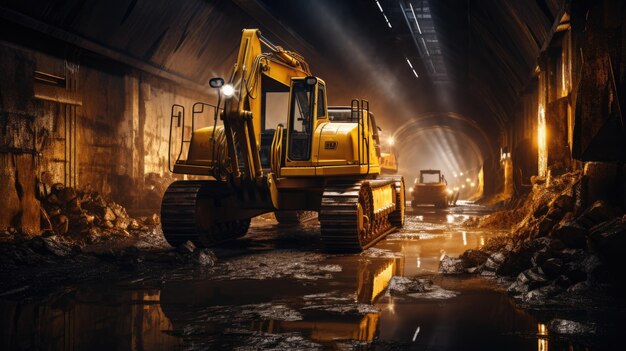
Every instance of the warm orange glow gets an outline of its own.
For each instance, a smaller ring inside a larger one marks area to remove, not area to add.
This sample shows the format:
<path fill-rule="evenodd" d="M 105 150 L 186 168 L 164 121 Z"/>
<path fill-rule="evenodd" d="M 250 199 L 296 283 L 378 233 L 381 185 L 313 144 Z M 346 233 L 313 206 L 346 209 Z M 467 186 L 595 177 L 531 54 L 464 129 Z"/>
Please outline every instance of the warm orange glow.
<path fill-rule="evenodd" d="M 388 284 L 392 277 L 395 269 L 395 261 L 392 261 L 387 267 L 374 276 L 372 298 L 371 302 L 373 302 L 378 295 L 387 288 Z"/>
<path fill-rule="evenodd" d="M 548 154 L 546 141 L 547 139 L 547 130 L 546 123 L 545 110 L 544 106 L 540 103 L 538 114 L 537 139 L 538 151 L 538 172 L 539 176 L 546 176 L 547 172 L 547 164 Z"/>
<path fill-rule="evenodd" d="M 538 324 L 538 334 L 537 332 L 538 338 L 538 345 L 537 350 L 540 351 L 548 351 L 548 341 L 547 337 L 548 333 L 547 326 L 544 324 Z"/>
<path fill-rule="evenodd" d="M 543 336 L 544 336 L 548 335 L 547 325 L 539 323 L 538 326 L 538 335 Z"/>

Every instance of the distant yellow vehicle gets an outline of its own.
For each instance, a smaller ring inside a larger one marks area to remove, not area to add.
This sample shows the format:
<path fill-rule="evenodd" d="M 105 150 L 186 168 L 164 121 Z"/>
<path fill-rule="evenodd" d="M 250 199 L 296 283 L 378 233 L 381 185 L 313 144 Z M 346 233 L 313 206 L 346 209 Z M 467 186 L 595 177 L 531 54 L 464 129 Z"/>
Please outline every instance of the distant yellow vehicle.
<path fill-rule="evenodd" d="M 447 182 L 443 174 L 441 174 L 440 170 L 429 170 L 421 170 L 420 173 L 419 179 L 415 179 L 414 186 L 410 190 L 412 197 L 411 206 L 415 207 L 419 205 L 433 205 L 439 208 L 446 208 L 448 204 L 448 199 Z"/>

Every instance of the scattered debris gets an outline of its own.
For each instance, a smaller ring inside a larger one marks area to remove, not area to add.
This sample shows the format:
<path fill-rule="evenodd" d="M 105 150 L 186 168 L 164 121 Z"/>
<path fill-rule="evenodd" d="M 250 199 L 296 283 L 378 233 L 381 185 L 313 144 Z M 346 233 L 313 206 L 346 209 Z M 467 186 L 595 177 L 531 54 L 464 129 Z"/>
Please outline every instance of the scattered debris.
<path fill-rule="evenodd" d="M 467 265 L 465 261 L 459 258 L 452 258 L 446 255 L 441 259 L 439 269 L 439 273 L 450 274 L 460 274 L 466 272 Z"/>
<path fill-rule="evenodd" d="M 458 292 L 444 289 L 436 285 L 434 285 L 432 281 L 427 279 L 413 278 L 394 276 L 391 280 L 388 287 L 388 292 L 395 295 L 405 295 L 414 298 L 421 299 L 436 300 L 447 299 L 458 296 Z"/>
<path fill-rule="evenodd" d="M 552 179 L 549 186 L 542 182 L 536 182 L 532 191 L 519 209 L 496 213 L 480 220 L 477 226 L 486 227 L 505 225 L 512 227 L 511 234 L 493 238 L 480 250 L 468 250 L 458 258 L 443 257 L 439 271 L 446 274 L 473 273 L 488 276 L 501 276 L 515 278 L 508 288 L 508 292 L 515 297 L 530 304 L 545 303 L 547 299 L 556 299 L 588 293 L 591 286 L 600 287 L 622 284 L 624 276 L 620 253 L 626 245 L 626 216 L 603 201 L 596 201 L 585 208 L 581 189 L 583 177 L 580 172 L 574 172 Z"/>
<path fill-rule="evenodd" d="M 309 252 L 303 252 L 288 250 L 275 250 L 271 252 L 238 258 L 233 259 L 215 267 L 213 279 L 224 279 L 228 280 L 249 279 L 275 279 L 288 277 L 292 277 L 301 280 L 332 279 L 332 273 L 341 272 L 341 266 L 335 265 L 324 265 L 320 264 L 326 257 L 325 255 Z"/>
<path fill-rule="evenodd" d="M 204 309 L 200 312 L 202 319 L 208 322 L 231 323 L 235 324 L 239 323 L 243 323 L 260 318 L 267 320 L 292 321 L 298 321 L 303 319 L 301 313 L 290 308 L 283 304 L 277 303 L 262 303 L 258 304 L 240 305 L 215 306 Z"/>
<path fill-rule="evenodd" d="M 595 334 L 597 330 L 595 326 L 590 324 L 585 324 L 578 322 L 570 320 L 560 319 L 554 319 L 549 322 L 547 326 L 549 331 L 555 334 L 567 334 L 571 335 L 573 334 L 578 335 L 591 334 Z"/>
<path fill-rule="evenodd" d="M 377 306 L 365 303 L 356 302 L 353 295 L 342 294 L 336 291 L 332 291 L 328 293 L 324 293 L 308 295 L 303 296 L 302 299 L 305 305 L 300 309 L 304 311 L 310 310 L 330 312 L 332 313 L 344 315 L 348 314 L 353 315 L 363 315 L 371 313 L 377 313 L 381 311 Z"/>
<path fill-rule="evenodd" d="M 42 206 L 50 221 L 48 229 L 61 236 L 68 236 L 91 243 L 114 237 L 127 237 L 131 235 L 137 235 L 148 230 L 160 222 L 156 214 L 149 218 L 135 219 L 128 215 L 125 208 L 115 202 L 107 201 L 98 193 L 87 191 L 78 191 L 70 187 L 65 187 L 60 184 L 56 184 L 51 187 L 50 192 L 42 201 Z"/>

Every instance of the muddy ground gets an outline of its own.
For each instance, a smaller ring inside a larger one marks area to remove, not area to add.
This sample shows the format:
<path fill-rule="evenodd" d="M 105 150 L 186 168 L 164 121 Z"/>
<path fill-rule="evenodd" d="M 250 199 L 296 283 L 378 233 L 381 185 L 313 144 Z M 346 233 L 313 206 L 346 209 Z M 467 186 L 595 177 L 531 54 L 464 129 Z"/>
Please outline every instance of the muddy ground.
<path fill-rule="evenodd" d="M 24 242 L 17 245 L 23 254 L 15 256 L 15 244 L 0 246 L 2 257 L 0 273 L 1 349 L 269 349 L 282 350 L 305 349 L 356 349 L 391 350 L 410 349 L 452 350 L 464 349 L 529 350 L 612 349 L 624 324 L 625 306 L 619 298 L 604 295 L 589 303 L 533 305 L 511 298 L 506 289 L 513 281 L 494 276 L 469 274 L 447 275 L 440 273 L 442 261 L 447 257 L 457 257 L 468 249 L 481 249 L 492 238 L 509 232 L 503 230 L 467 227 L 462 223 L 489 212 L 480 206 L 464 203 L 457 207 L 443 210 L 426 207 L 409 210 L 406 227 L 361 254 L 329 255 L 322 250 L 319 241 L 319 222 L 312 221 L 300 226 L 279 226 L 270 215 L 254 219 L 250 234 L 237 241 L 219 246 L 210 251 L 188 247 L 170 248 L 163 240 L 158 225 L 125 237 L 108 239 L 84 245 L 72 245 L 54 236 Z"/>

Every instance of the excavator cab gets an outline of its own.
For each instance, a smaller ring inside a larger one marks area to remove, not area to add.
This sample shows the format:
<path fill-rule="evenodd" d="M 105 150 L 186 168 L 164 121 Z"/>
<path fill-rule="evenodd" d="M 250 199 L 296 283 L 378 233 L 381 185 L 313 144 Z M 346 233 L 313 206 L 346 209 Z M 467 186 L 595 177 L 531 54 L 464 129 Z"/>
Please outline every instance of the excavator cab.
<path fill-rule="evenodd" d="M 292 78 L 288 132 L 287 162 L 298 161 L 310 161 L 312 152 L 313 132 L 315 130 L 318 118 L 324 118 L 327 114 L 325 100 L 325 86 L 323 82 L 315 77 L 308 77 L 304 78 Z"/>

